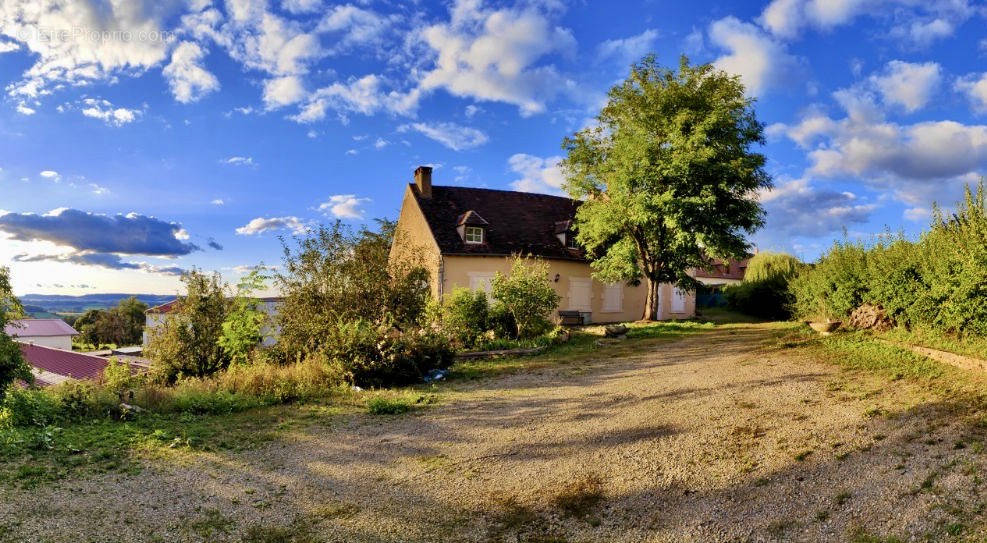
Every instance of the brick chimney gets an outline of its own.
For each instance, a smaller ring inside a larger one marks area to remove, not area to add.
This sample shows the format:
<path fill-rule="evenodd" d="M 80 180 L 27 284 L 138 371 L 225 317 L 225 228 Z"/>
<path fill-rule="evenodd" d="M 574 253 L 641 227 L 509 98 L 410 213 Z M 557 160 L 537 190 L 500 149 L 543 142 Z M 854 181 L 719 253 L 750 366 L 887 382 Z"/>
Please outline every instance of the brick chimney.
<path fill-rule="evenodd" d="M 419 166 L 414 172 L 414 180 L 419 190 L 421 197 L 426 198 L 431 198 L 432 194 L 432 167 L 428 166 Z"/>

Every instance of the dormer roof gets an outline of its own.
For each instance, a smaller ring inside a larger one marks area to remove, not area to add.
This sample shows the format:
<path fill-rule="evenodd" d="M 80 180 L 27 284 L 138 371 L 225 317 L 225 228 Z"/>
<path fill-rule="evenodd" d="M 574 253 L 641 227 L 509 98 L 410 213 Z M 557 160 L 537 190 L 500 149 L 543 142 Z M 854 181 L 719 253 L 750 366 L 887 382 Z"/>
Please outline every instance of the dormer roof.
<path fill-rule="evenodd" d="M 475 210 L 469 210 L 458 217 L 456 225 L 459 226 L 465 225 L 474 226 L 485 226 L 489 224 L 486 220 L 481 217 Z"/>

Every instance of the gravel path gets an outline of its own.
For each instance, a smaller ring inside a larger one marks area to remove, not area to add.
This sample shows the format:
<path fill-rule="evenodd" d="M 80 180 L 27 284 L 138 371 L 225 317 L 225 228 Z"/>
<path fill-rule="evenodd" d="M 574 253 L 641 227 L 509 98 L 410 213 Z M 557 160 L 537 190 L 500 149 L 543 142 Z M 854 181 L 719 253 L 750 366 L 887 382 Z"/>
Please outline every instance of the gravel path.
<path fill-rule="evenodd" d="M 187 463 L 156 462 L 139 475 L 105 475 L 32 490 L 0 490 L 0 541 L 409 541 L 598 542 L 681 541 L 864 541 L 865 533 L 908 540 L 941 540 L 981 533 L 984 429 L 957 415 L 957 409 L 916 385 L 843 370 L 815 359 L 807 349 L 782 347 L 769 326 L 749 325 L 716 330 L 673 342 L 625 349 L 620 359 L 600 359 L 450 386 L 439 406 L 398 417 L 341 416 L 250 452 L 202 455 Z"/>

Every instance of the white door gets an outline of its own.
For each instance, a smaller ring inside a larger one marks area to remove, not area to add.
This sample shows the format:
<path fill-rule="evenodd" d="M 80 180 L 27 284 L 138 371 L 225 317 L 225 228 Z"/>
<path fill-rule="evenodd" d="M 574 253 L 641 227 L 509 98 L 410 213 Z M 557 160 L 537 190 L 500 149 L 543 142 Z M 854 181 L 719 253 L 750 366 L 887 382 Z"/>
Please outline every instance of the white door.
<path fill-rule="evenodd" d="M 569 310 L 577 310 L 583 312 L 591 312 L 591 294 L 592 282 L 590 278 L 570 278 L 569 299 Z"/>
<path fill-rule="evenodd" d="M 686 309 L 686 294 L 677 288 L 673 287 L 673 291 L 671 301 L 671 313 L 685 313 Z"/>

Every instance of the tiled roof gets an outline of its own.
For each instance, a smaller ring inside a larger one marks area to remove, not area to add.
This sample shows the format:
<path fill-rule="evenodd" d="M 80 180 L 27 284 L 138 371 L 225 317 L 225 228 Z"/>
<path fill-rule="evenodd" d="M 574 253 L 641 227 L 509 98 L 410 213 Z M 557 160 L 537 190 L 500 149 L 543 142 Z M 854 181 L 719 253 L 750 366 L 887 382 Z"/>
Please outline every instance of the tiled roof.
<path fill-rule="evenodd" d="M 27 363 L 42 372 L 79 379 L 96 379 L 100 377 L 103 371 L 108 364 L 108 360 L 103 358 L 90 355 L 24 343 L 18 345 Z"/>
<path fill-rule="evenodd" d="M 446 255 L 491 255 L 504 256 L 518 253 L 546 258 L 584 261 L 582 251 L 566 248 L 556 236 L 556 224 L 573 218 L 580 202 L 567 198 L 540 194 L 475 188 L 432 186 L 432 198 L 423 198 L 415 184 L 411 188 L 442 253 Z M 456 229 L 463 215 L 471 211 L 486 221 L 484 243 L 466 245 Z"/>
<path fill-rule="evenodd" d="M 21 319 L 12 321 L 5 326 L 4 331 L 7 335 L 14 337 L 44 337 L 74 335 L 79 334 L 76 330 L 60 319 Z"/>
<path fill-rule="evenodd" d="M 745 275 L 749 259 L 737 260 L 731 259 L 727 261 L 721 260 L 714 260 L 708 269 L 696 269 L 695 278 L 714 278 L 743 280 Z"/>

